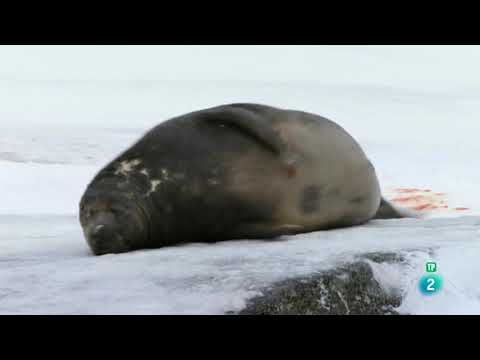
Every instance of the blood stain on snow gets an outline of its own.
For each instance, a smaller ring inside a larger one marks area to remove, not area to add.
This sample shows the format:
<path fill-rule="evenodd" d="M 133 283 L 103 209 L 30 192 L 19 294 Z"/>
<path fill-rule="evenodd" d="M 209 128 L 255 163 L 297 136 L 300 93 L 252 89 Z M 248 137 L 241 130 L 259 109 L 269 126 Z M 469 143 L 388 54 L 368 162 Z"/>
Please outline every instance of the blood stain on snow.
<path fill-rule="evenodd" d="M 390 201 L 398 206 L 410 209 L 415 211 L 426 212 L 445 210 L 450 209 L 446 202 L 446 193 L 438 192 L 434 192 L 429 189 L 407 188 L 397 188 L 393 190 L 393 195 Z M 464 207 L 456 207 L 451 210 L 458 211 L 465 211 L 471 209 Z"/>
<path fill-rule="evenodd" d="M 412 193 L 420 191 L 423 191 L 418 189 L 412 188 L 398 188 L 393 190 L 399 193 Z"/>

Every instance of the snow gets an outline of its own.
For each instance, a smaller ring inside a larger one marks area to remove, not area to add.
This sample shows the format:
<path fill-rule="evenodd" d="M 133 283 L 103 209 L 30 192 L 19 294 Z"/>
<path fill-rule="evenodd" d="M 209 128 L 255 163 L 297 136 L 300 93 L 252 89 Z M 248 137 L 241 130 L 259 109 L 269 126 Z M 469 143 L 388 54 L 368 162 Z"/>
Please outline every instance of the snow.
<path fill-rule="evenodd" d="M 480 59 L 480 46 L 449 46 L 257 47 L 99 47 L 1 46 L 0 59 L 0 314 L 218 314 L 242 308 L 246 301 L 272 282 L 332 267 L 369 251 L 402 252 L 408 261 L 400 264 L 372 264 L 375 276 L 386 289 L 405 293 L 398 311 L 416 314 L 480 314 L 480 241 L 480 193 L 475 188 L 480 178 L 476 156 L 480 152 L 479 135 L 480 79 L 475 67 Z M 412 206 L 425 203 L 439 205 L 419 219 L 378 220 L 359 227 L 291 236 L 272 241 L 245 240 L 212 244 L 198 244 L 96 257 L 90 255 L 78 221 L 78 202 L 88 182 L 102 166 L 140 137 L 149 128 L 170 117 L 198 109 L 230 102 L 256 102 L 314 112 L 335 120 L 358 140 L 375 166 L 386 198 Z M 445 284 L 437 295 L 425 297 L 417 289 L 426 261 L 436 261 Z"/>

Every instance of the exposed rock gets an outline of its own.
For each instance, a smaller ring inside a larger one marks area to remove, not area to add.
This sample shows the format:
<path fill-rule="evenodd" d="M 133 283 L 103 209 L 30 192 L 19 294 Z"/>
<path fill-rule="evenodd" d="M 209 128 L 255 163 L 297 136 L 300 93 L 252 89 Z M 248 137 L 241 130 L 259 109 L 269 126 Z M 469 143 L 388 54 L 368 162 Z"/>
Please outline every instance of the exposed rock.
<path fill-rule="evenodd" d="M 274 284 L 264 291 L 262 296 L 251 299 L 245 308 L 237 313 L 243 315 L 327 315 L 342 314 L 357 315 L 361 314 L 370 315 L 394 315 L 399 313 L 394 309 L 401 304 L 401 294 L 385 290 L 375 278 L 369 262 L 404 262 L 402 255 L 387 253 L 372 253 L 364 255 L 355 261 L 330 270 L 314 273 L 309 276 L 285 280 Z"/>

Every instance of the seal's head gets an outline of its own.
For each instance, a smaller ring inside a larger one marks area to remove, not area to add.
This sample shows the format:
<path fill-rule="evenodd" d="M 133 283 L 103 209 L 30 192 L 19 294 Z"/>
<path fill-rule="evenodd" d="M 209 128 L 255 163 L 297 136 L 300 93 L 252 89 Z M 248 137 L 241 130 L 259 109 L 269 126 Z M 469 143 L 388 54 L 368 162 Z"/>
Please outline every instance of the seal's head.
<path fill-rule="evenodd" d="M 144 206 L 135 194 L 127 189 L 119 192 L 118 186 L 115 192 L 111 187 L 103 186 L 90 186 L 83 196 L 80 202 L 80 220 L 86 240 L 95 256 L 110 253 L 120 253 L 130 251 L 140 247 L 148 242 L 148 223 L 143 206 Z"/>

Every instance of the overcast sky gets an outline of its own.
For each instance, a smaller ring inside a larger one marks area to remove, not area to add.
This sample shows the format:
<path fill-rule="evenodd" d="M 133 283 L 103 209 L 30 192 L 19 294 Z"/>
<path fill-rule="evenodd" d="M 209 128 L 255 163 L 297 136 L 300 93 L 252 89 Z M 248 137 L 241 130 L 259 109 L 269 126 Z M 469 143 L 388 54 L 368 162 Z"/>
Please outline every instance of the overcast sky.
<path fill-rule="evenodd" d="M 287 82 L 292 81 L 308 81 L 330 83 L 354 83 L 411 88 L 452 88 L 480 86 L 480 46 L 303 46 L 270 46 L 266 45 L 246 46 L 200 46 L 101 46 L 14 46 L 2 45 L 0 49 L 0 80 L 209 80 L 234 80 Z"/>

